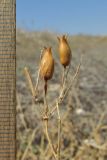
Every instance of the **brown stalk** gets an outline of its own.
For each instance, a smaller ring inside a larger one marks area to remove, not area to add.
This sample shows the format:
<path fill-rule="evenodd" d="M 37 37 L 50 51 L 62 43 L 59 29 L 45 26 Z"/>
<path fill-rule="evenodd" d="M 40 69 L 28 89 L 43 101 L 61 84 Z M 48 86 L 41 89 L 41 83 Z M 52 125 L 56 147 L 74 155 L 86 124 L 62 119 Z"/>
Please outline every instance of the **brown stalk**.
<path fill-rule="evenodd" d="M 60 160 L 60 155 L 61 141 L 61 119 L 59 109 L 59 105 L 57 101 L 56 103 L 58 116 L 58 149 L 57 150 L 58 160 Z"/>
<path fill-rule="evenodd" d="M 44 101 L 45 113 L 46 117 L 48 113 L 48 105 L 46 96 L 45 91 L 44 89 Z"/>
<path fill-rule="evenodd" d="M 35 89 L 35 92 L 38 91 L 38 87 L 40 74 L 40 67 L 41 59 L 43 55 L 43 50 L 41 50 L 40 59 L 39 67 L 37 77 Z"/>
<path fill-rule="evenodd" d="M 65 81 L 65 72 L 66 70 L 63 66 L 63 70 L 62 81 L 62 89 Z"/>
<path fill-rule="evenodd" d="M 73 85 L 73 83 L 77 77 L 79 73 L 82 60 L 82 56 L 79 64 L 80 65 L 78 65 L 75 73 L 71 82 L 71 83 L 64 94 L 63 98 L 66 96 Z"/>
<path fill-rule="evenodd" d="M 63 89 L 63 92 L 60 93 L 59 97 L 57 99 L 58 104 L 61 104 L 63 102 L 63 100 L 67 95 L 72 86 L 73 86 L 74 82 L 75 81 L 79 73 L 80 70 L 81 62 L 82 62 L 82 56 L 79 65 L 77 67 L 76 71 L 71 81 L 71 83 L 70 83 L 69 87 L 66 89 L 65 93 L 64 93 L 64 89 Z M 50 116 L 53 115 L 54 111 L 57 109 L 57 106 L 53 106 L 51 111 L 50 110 L 48 116 Z M 64 93 L 64 94 L 63 93 Z"/>
<path fill-rule="evenodd" d="M 48 129 L 48 118 L 46 119 L 44 119 L 45 128 L 45 132 L 48 142 L 53 154 L 54 158 L 57 160 L 57 156 L 55 152 L 54 148 L 52 144 L 52 142 L 49 136 Z"/>
<path fill-rule="evenodd" d="M 43 118 L 45 129 L 45 134 L 46 136 L 50 147 L 53 155 L 56 160 L 57 160 L 57 156 L 54 149 L 52 142 L 49 135 L 48 128 L 48 114 L 47 116 L 48 112 L 48 106 L 46 97 L 45 90 L 44 91 L 44 104 L 45 110 L 45 114 Z"/>
<path fill-rule="evenodd" d="M 40 74 L 40 68 L 39 66 L 38 73 L 36 82 L 35 91 L 36 92 L 38 92 L 38 87 Z"/>
<path fill-rule="evenodd" d="M 24 71 L 25 75 L 27 79 L 29 87 L 33 97 L 35 97 L 36 93 L 35 95 L 35 92 L 34 86 L 32 80 L 31 75 L 28 68 L 26 67 L 25 66 Z"/>

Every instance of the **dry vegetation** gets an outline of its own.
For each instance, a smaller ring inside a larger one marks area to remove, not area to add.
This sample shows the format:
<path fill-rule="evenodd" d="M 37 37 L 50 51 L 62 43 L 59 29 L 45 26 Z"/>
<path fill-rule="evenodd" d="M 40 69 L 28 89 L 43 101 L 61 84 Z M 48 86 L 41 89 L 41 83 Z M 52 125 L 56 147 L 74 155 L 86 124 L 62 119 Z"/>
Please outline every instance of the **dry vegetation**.
<path fill-rule="evenodd" d="M 80 71 L 78 77 L 72 87 L 72 88 L 60 107 L 61 121 L 62 125 L 61 138 L 61 160 L 107 160 L 107 68 L 107 37 L 103 37 L 95 36 L 97 37 L 79 35 L 77 36 L 69 36 L 69 42 L 72 49 L 73 57 L 71 67 L 69 73 L 68 83 L 66 84 L 71 84 L 71 79 L 75 72 L 77 66 L 80 60 L 81 54 L 84 54 L 82 63 Z M 56 33 L 42 32 L 33 32 L 29 33 L 22 30 L 17 30 L 17 146 L 18 150 L 17 155 L 17 160 L 54 160 L 53 155 L 44 132 L 44 128 L 42 119 L 41 115 L 41 111 L 43 111 L 43 95 L 41 94 L 43 91 L 43 86 L 42 81 L 40 81 L 39 88 L 40 92 L 39 95 L 38 103 L 35 104 L 29 91 L 25 77 L 22 69 L 26 66 L 30 68 L 32 75 L 34 81 L 36 81 L 39 62 L 40 52 L 44 45 L 51 45 L 53 48 L 53 55 L 56 61 L 55 67 L 55 71 L 54 75 L 52 79 L 48 85 L 48 90 L 47 97 L 49 104 L 52 104 L 54 99 L 58 96 L 61 80 L 62 67 L 59 62 L 58 55 L 58 45 L 56 36 L 58 35 Z M 49 135 L 50 135 L 55 148 L 57 149 L 57 113 L 56 111 L 49 121 Z"/>

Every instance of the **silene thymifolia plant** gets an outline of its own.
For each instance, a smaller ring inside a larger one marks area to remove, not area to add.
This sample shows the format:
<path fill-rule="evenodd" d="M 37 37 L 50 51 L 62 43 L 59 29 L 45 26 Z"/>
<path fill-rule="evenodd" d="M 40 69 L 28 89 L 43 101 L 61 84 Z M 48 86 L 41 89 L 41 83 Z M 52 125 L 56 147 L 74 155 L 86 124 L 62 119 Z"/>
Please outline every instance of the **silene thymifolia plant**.
<path fill-rule="evenodd" d="M 28 81 L 29 87 L 31 91 L 32 96 L 36 106 L 37 101 L 36 100 L 38 96 L 38 90 L 39 78 L 43 79 L 44 85 L 43 92 L 44 92 L 43 96 L 44 100 L 44 106 L 45 110 L 42 116 L 43 124 L 44 122 L 45 134 L 47 139 L 51 150 L 54 158 L 56 160 L 61 160 L 61 156 L 60 152 L 61 146 L 61 122 L 60 111 L 59 107 L 60 107 L 64 99 L 67 95 L 69 91 L 72 87 L 73 83 L 76 79 L 78 75 L 80 68 L 82 58 L 80 61 L 79 65 L 78 65 L 74 74 L 71 80 L 69 85 L 66 85 L 67 77 L 69 72 L 72 56 L 72 54 L 70 46 L 68 42 L 67 37 L 66 35 L 62 35 L 61 37 L 57 37 L 57 38 L 59 42 L 59 55 L 60 63 L 62 64 L 63 68 L 62 78 L 61 89 L 59 92 L 59 96 L 54 100 L 53 104 L 50 104 L 53 106 L 49 106 L 46 96 L 48 92 L 47 91 L 47 84 L 49 79 L 50 81 L 52 77 L 54 72 L 54 59 L 52 55 L 52 48 L 50 47 L 44 47 L 42 51 L 41 51 L 39 68 L 35 87 L 32 81 L 31 75 L 27 66 L 24 69 L 25 75 Z M 51 117 L 55 112 L 56 111 L 57 111 L 58 125 L 57 124 L 58 128 L 57 148 L 55 148 L 51 138 L 50 138 L 48 130 L 48 124 Z"/>

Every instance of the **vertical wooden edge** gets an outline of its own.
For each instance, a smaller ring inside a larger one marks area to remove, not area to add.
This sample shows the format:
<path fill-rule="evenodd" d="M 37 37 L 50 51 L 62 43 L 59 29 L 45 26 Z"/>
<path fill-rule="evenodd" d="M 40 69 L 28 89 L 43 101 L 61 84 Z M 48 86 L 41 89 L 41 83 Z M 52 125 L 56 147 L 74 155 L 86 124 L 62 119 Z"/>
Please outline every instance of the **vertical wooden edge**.
<path fill-rule="evenodd" d="M 17 117 L 16 112 L 16 104 L 17 106 L 16 101 L 16 57 L 15 60 L 15 94 L 14 92 L 15 96 L 14 98 L 15 100 L 15 160 L 17 159 L 17 145 L 16 141 L 17 137 L 17 122 L 16 115 Z M 16 55 L 16 0 L 12 0 L 14 1 L 14 16 L 15 30 L 15 57 Z"/>
<path fill-rule="evenodd" d="M 16 0 L 0 0 L 0 160 L 16 160 L 17 150 L 16 138 L 17 134 L 16 129 L 17 131 L 16 122 L 17 124 L 16 119 Z"/>

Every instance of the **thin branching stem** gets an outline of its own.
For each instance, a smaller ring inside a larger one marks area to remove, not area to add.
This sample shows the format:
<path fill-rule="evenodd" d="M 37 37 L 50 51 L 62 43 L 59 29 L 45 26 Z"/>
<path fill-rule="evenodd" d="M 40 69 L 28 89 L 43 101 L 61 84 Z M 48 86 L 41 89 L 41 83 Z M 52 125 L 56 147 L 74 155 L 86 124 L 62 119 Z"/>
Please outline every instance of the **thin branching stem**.
<path fill-rule="evenodd" d="M 31 91 L 33 97 L 35 97 L 36 94 L 35 91 L 32 79 L 29 69 L 26 67 L 25 66 L 24 71 L 25 75 L 27 79 L 29 87 Z"/>
<path fill-rule="evenodd" d="M 65 71 L 66 71 L 65 67 L 63 67 L 63 71 L 62 78 L 62 84 L 61 85 L 63 89 L 63 86 L 65 78 Z"/>
<path fill-rule="evenodd" d="M 53 155 L 55 159 L 56 160 L 57 160 L 57 156 L 55 152 L 54 148 L 52 144 L 52 142 L 49 136 L 48 129 L 48 119 L 46 119 L 44 120 L 45 126 L 45 133 L 50 147 L 52 151 Z"/>
<path fill-rule="evenodd" d="M 60 160 L 60 156 L 61 142 L 61 117 L 60 116 L 59 105 L 57 101 L 56 103 L 58 116 L 58 147 L 57 152 L 58 160 Z"/>
<path fill-rule="evenodd" d="M 35 92 L 37 92 L 38 91 L 38 87 L 40 74 L 40 65 L 43 53 L 43 50 L 41 50 L 40 59 L 38 72 L 36 81 Z"/>
<path fill-rule="evenodd" d="M 38 87 L 40 74 L 40 68 L 39 66 L 37 77 L 35 89 L 35 92 L 38 92 Z"/>
<path fill-rule="evenodd" d="M 47 117 L 48 112 L 49 108 L 48 110 L 48 104 L 46 95 L 45 90 L 44 88 L 44 101 L 45 113 Z"/>
<path fill-rule="evenodd" d="M 68 74 L 71 66 L 71 63 L 70 63 L 66 71 L 65 79 L 65 83 L 66 83 Z"/>
<path fill-rule="evenodd" d="M 72 87 L 74 83 L 74 82 L 76 79 L 79 73 L 82 60 L 82 56 L 79 64 L 80 65 L 78 65 L 75 73 L 68 88 L 66 90 L 64 94 L 61 93 L 59 96 L 57 102 L 58 100 L 58 104 L 60 104 L 64 101 L 63 100 L 67 95 L 69 91 Z M 48 115 L 50 116 L 53 115 L 54 111 L 58 108 L 57 107 L 55 104 L 52 108 L 52 109 L 49 113 Z M 63 95 L 63 96 L 62 97 L 62 95 Z"/>
<path fill-rule="evenodd" d="M 63 96 L 63 100 L 65 97 L 66 96 L 73 85 L 73 83 L 77 77 L 79 73 L 82 59 L 81 60 L 77 68 L 72 80 L 71 83 L 65 92 Z"/>

